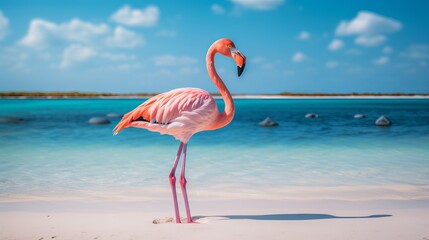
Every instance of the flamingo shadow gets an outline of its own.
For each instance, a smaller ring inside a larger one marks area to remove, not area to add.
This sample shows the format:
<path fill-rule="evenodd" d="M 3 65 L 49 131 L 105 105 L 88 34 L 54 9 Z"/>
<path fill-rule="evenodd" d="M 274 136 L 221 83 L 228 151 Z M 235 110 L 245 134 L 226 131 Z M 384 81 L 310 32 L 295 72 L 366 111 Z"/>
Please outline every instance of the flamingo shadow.
<path fill-rule="evenodd" d="M 195 219 L 201 219 L 206 218 L 210 219 L 227 220 L 258 220 L 262 221 L 266 220 L 271 221 L 300 221 L 311 220 L 334 219 L 362 219 L 377 218 L 392 217 L 392 215 L 388 214 L 373 215 L 363 216 L 338 216 L 327 214 L 317 214 L 304 213 L 300 214 L 274 214 L 252 215 L 229 215 L 207 216 L 199 216 Z"/>

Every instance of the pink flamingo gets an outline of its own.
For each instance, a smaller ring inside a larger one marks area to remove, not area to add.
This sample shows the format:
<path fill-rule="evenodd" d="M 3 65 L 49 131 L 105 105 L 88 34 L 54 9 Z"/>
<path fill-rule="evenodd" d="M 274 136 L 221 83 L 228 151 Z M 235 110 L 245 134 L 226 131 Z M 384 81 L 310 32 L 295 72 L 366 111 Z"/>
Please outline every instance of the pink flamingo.
<path fill-rule="evenodd" d="M 169 175 L 169 180 L 172 192 L 174 204 L 176 223 L 181 223 L 179 211 L 176 190 L 176 179 L 175 174 L 181 155 L 182 157 L 182 165 L 180 177 L 180 184 L 183 194 L 188 223 L 193 223 L 192 219 L 187 196 L 185 171 L 187 144 L 192 135 L 200 131 L 213 130 L 224 127 L 232 121 L 235 109 L 232 97 L 225 85 L 215 70 L 214 61 L 215 54 L 218 53 L 231 58 L 236 62 L 238 70 L 238 77 L 242 74 L 246 61 L 245 56 L 235 48 L 235 44 L 230 39 L 224 38 L 214 42 L 209 49 L 206 56 L 206 62 L 208 73 L 213 82 L 219 90 L 225 103 L 225 108 L 223 113 L 219 112 L 215 100 L 209 93 L 204 90 L 196 88 L 180 88 L 154 96 L 130 112 L 126 114 L 113 130 L 115 135 L 119 133 L 123 128 L 130 127 L 144 128 L 148 130 L 174 136 L 180 143 L 172 169 Z"/>

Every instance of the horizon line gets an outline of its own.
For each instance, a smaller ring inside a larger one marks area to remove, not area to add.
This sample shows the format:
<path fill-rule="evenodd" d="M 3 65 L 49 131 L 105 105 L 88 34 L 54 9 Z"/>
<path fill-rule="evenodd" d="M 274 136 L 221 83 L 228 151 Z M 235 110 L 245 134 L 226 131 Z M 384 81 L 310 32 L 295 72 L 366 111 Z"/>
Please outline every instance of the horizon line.
<path fill-rule="evenodd" d="M 34 97 L 38 98 L 49 97 L 122 97 L 148 97 L 160 94 L 155 92 L 147 93 L 122 93 L 102 92 L 80 91 L 0 91 L 0 97 L 3 98 L 26 97 Z M 274 96 L 295 97 L 316 97 L 333 96 L 331 97 L 340 96 L 361 96 L 363 97 L 370 96 L 429 96 L 429 93 L 418 93 L 396 92 L 376 92 L 378 93 L 370 92 L 362 92 L 340 93 L 311 92 L 281 92 L 279 93 L 235 93 L 230 95 L 237 96 L 269 96 L 276 97 Z M 220 96 L 220 93 L 210 93 L 211 95 L 216 96 Z"/>

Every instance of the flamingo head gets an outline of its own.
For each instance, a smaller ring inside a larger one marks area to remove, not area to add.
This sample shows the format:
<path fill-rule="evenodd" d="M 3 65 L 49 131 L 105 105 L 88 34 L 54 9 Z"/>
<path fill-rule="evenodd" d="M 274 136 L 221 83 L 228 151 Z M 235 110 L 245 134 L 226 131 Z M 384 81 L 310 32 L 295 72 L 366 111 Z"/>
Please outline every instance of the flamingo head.
<path fill-rule="evenodd" d="M 232 58 L 236 63 L 237 64 L 238 76 L 241 76 L 246 64 L 246 57 L 236 48 L 234 43 L 229 39 L 228 38 L 224 38 L 219 40 L 216 42 L 216 48 L 219 53 L 228 57 Z"/>

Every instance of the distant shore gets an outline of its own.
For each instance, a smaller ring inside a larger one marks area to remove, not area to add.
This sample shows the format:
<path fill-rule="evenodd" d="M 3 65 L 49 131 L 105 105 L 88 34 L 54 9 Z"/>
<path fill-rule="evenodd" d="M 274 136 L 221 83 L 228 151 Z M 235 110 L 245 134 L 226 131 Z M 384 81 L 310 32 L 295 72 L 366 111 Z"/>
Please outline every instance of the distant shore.
<path fill-rule="evenodd" d="M 148 98 L 158 94 L 159 93 L 129 93 L 125 94 L 115 93 L 82 92 L 33 92 L 11 91 L 6 92 L 0 92 L 0 99 L 76 99 L 89 98 L 112 99 L 127 99 Z M 239 99 L 279 99 L 302 98 L 365 98 L 429 98 L 429 94 L 403 93 L 296 93 L 284 92 L 277 94 L 233 94 L 233 97 Z M 220 97 L 219 93 L 211 93 L 215 97 Z"/>

